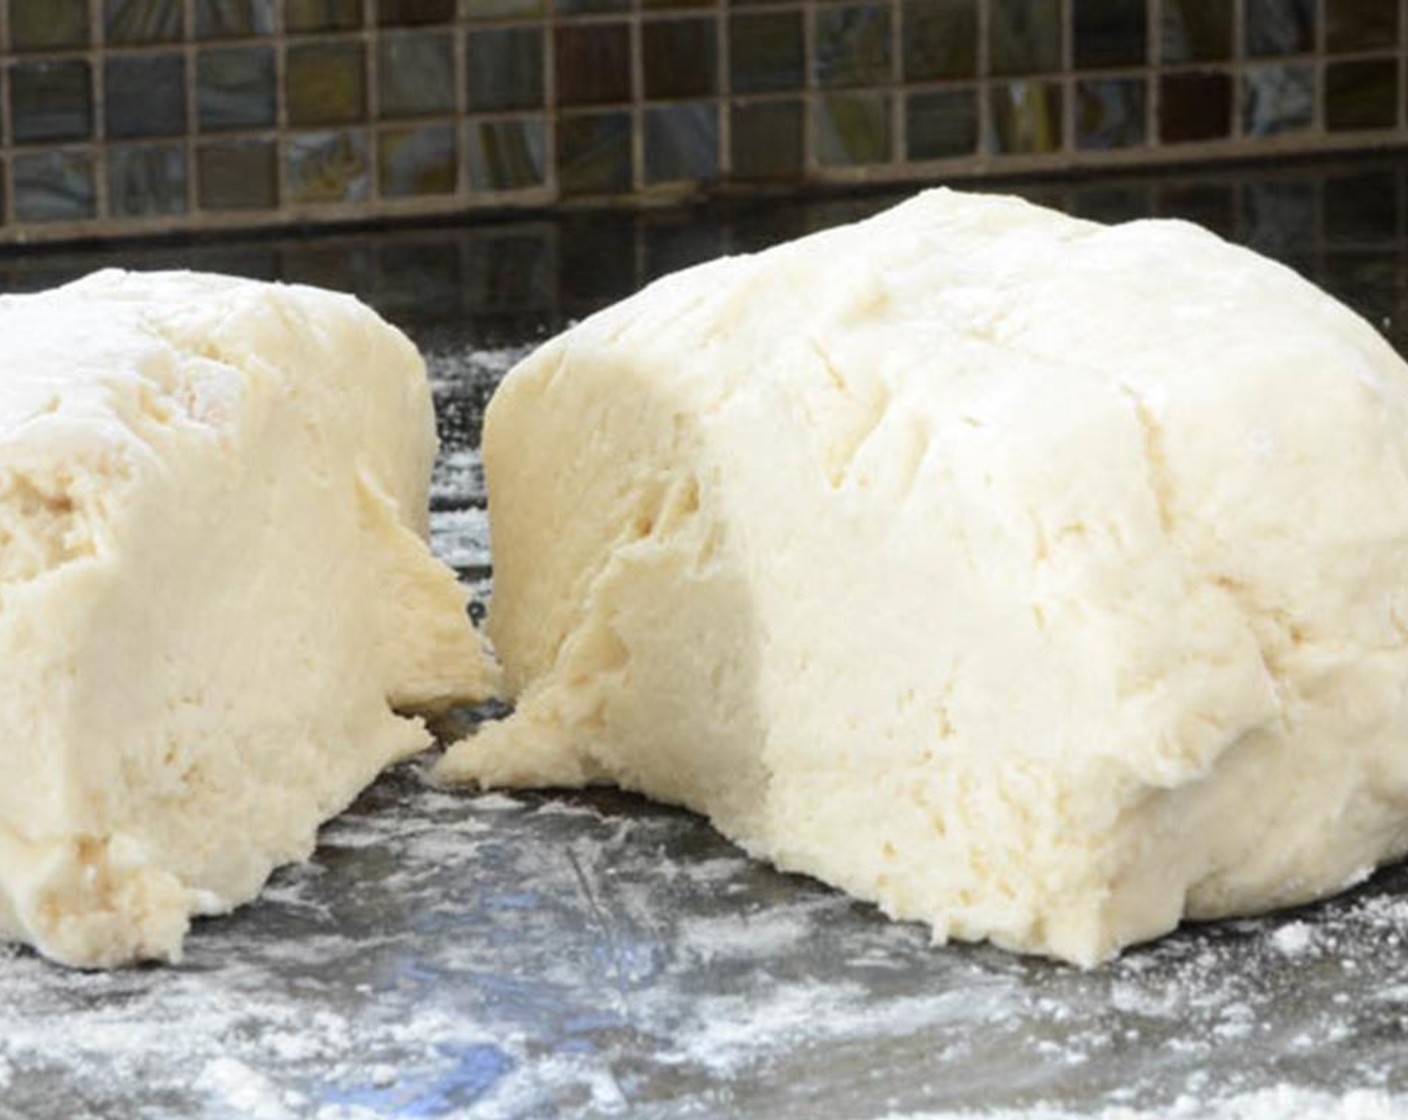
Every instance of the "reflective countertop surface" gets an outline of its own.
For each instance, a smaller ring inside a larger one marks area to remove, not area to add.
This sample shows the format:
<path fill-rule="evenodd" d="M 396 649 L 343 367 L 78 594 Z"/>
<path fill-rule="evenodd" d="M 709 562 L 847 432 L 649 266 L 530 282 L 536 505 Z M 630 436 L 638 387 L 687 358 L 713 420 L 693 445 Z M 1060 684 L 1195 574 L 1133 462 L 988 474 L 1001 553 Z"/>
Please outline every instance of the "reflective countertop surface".
<path fill-rule="evenodd" d="M 326 830 L 312 862 L 278 872 L 261 900 L 230 916 L 196 923 L 182 964 L 88 975 L 59 969 L 18 948 L 0 949 L 0 1117 L 790 1117 L 842 1120 L 923 1114 L 1115 1118 L 1121 1105 L 1178 1117 L 1408 1116 L 1408 1108 L 1374 1094 L 1408 1091 L 1408 868 L 1389 869 L 1338 900 L 1267 918 L 1190 928 L 1089 972 L 979 946 L 931 947 L 923 927 L 895 923 L 819 884 L 750 862 L 696 817 L 614 792 L 459 795 L 428 788 L 415 762 L 387 775 Z M 639 215 L 597 214 L 301 238 L 0 255 L 0 292 L 48 286 L 101 266 L 201 268 L 351 289 L 404 328 L 428 355 L 445 443 L 432 494 L 434 545 L 484 600 L 491 590 L 477 432 L 492 385 L 535 342 L 661 273 L 722 253 L 752 249 L 877 210 L 902 196 L 891 193 L 797 203 L 783 201 Z M 1191 218 L 1293 266 L 1357 309 L 1408 353 L 1408 270 L 1404 270 L 1408 160 L 1381 157 L 1283 168 L 1018 186 L 1033 199 L 1105 221 L 1156 214 Z"/>

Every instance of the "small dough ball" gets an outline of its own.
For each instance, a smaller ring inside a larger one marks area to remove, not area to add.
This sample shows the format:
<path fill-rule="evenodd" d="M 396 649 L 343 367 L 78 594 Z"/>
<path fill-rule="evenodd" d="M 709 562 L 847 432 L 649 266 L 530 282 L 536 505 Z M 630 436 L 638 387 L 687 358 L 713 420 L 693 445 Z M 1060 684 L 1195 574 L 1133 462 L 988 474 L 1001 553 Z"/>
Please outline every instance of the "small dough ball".
<path fill-rule="evenodd" d="M 184 273 L 140 275 L 109 271 L 42 295 L 0 297 L 0 798 L 0 937 L 28 942 L 57 961 L 84 967 L 177 956 L 192 913 L 222 912 L 253 897 L 275 866 L 309 855 L 317 826 L 347 805 L 385 766 L 430 744 L 423 722 L 392 710 L 430 710 L 490 693 L 494 676 L 466 615 L 466 596 L 426 544 L 427 490 L 437 444 L 424 365 L 409 341 L 352 298 L 315 290 Z"/>
<path fill-rule="evenodd" d="M 1408 833 L 1408 369 L 1367 323 L 1289 270 L 1183 222 L 1143 221 L 1108 228 L 1010 199 L 935 190 L 862 223 L 672 275 L 554 339 L 512 372 L 491 404 L 484 437 L 497 577 L 489 627 L 517 713 L 452 749 L 439 776 L 493 786 L 614 784 L 702 812 L 750 853 L 932 926 L 936 938 L 983 939 L 1088 965 L 1190 918 L 1252 913 L 1329 895 L 1404 852 Z"/>

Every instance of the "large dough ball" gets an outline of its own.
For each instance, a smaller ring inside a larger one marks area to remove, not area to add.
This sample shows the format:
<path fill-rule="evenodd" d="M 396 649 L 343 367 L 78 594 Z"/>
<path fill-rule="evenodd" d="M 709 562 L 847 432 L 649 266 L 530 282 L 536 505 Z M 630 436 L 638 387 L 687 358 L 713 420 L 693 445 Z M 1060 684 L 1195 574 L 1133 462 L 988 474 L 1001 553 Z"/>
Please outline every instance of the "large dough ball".
<path fill-rule="evenodd" d="M 751 853 L 834 884 L 944 938 L 980 939 L 1089 964 L 1179 923 L 1294 904 L 1341 889 L 1408 845 L 1408 369 L 1371 327 L 1291 271 L 1182 222 L 1094 225 L 1006 198 L 931 191 L 869 221 L 673 275 L 555 339 L 511 373 L 489 409 L 485 448 L 497 573 L 490 628 L 518 712 L 451 751 L 440 774 L 493 786 L 610 782 L 701 811 Z"/>
<path fill-rule="evenodd" d="M 433 559 L 425 540 L 427 492 L 437 439 L 424 365 L 408 340 L 350 297 L 213 276 L 106 272 L 46 294 L 0 298 L 0 933 L 68 964 L 95 966 L 177 955 L 191 914 L 223 911 L 254 896 L 275 865 L 309 854 L 317 825 L 346 805 L 385 765 L 430 744 L 422 721 L 395 715 L 486 695 L 493 684 L 453 573 Z"/>

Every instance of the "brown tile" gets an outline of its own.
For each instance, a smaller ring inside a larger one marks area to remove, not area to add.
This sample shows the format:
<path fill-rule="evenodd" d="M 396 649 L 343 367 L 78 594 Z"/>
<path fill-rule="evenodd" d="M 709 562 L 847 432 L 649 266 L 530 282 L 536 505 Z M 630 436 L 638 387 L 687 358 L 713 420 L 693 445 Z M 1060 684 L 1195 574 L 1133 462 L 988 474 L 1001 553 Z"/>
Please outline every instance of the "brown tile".
<path fill-rule="evenodd" d="M 297 33 L 354 29 L 363 26 L 363 13 L 362 0 L 285 0 L 285 26 L 288 31 Z"/>
<path fill-rule="evenodd" d="M 1232 105 L 1232 81 L 1229 74 L 1219 71 L 1195 71 L 1163 74 L 1160 79 L 1159 134 L 1161 142 L 1171 144 L 1224 139 L 1230 134 Z"/>
<path fill-rule="evenodd" d="M 376 19 L 379 26 L 419 26 L 452 22 L 456 14 L 456 0 L 374 0 L 376 7 Z"/>
<path fill-rule="evenodd" d="M 717 59 L 717 22 L 712 19 L 678 19 L 646 22 L 642 27 L 642 66 L 645 97 L 650 99 L 700 97 L 715 94 L 718 84 Z"/>
<path fill-rule="evenodd" d="M 1214 61 L 1230 58 L 1232 53 L 1234 0 L 1162 0 L 1162 60 L 1166 63 Z"/>
<path fill-rule="evenodd" d="M 378 134 L 377 156 L 379 189 L 383 197 L 410 197 L 449 194 L 455 191 L 459 164 L 455 127 L 450 124 L 434 124 L 420 127 L 385 129 Z"/>
<path fill-rule="evenodd" d="M 201 208 L 213 211 L 273 209 L 278 205 L 276 153 L 273 141 L 256 140 L 252 141 L 221 141 L 204 144 L 197 150 L 198 197 Z"/>
<path fill-rule="evenodd" d="M 1399 95 L 1398 63 L 1394 58 L 1332 62 L 1325 69 L 1324 111 L 1326 127 L 1332 131 L 1345 131 L 1392 128 L 1397 124 Z"/>
<path fill-rule="evenodd" d="M 632 87 L 629 26 L 623 22 L 602 24 L 576 24 L 558 27 L 555 32 L 557 102 L 564 105 L 583 105 L 630 101 L 632 94 Z"/>
<path fill-rule="evenodd" d="M 87 0 L 9 0 L 8 43 L 16 51 L 58 50 L 83 48 L 90 43 Z"/>
<path fill-rule="evenodd" d="M 1399 7 L 1390 0 L 1325 0 L 1327 49 L 1332 53 L 1395 48 L 1399 42 Z"/>
<path fill-rule="evenodd" d="M 285 91 L 288 122 L 295 127 L 364 121 L 367 114 L 364 48 L 359 41 L 325 40 L 297 44 L 289 47 L 286 56 Z"/>
<path fill-rule="evenodd" d="M 1035 154 L 1059 151 L 1063 145 L 1063 123 L 1062 88 L 1056 81 L 1013 81 L 993 86 L 990 91 L 992 116 L 991 151 L 1002 154 Z"/>
<path fill-rule="evenodd" d="M 286 137 L 283 144 L 286 200 L 290 204 L 326 204 L 364 201 L 369 196 L 369 143 L 365 130 L 299 133 Z"/>

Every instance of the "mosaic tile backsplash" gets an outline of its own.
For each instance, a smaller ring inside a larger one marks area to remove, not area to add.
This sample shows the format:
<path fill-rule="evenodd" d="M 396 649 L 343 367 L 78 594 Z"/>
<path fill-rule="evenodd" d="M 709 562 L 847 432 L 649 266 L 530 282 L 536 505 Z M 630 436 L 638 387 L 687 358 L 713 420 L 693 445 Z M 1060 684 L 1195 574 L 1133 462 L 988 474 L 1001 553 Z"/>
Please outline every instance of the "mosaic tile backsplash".
<path fill-rule="evenodd" d="M 657 202 L 714 192 L 782 191 L 816 183 L 903 182 L 1392 146 L 1408 142 L 1408 0 L 0 0 L 0 242 L 229 227 L 268 226 L 584 202 Z"/>

